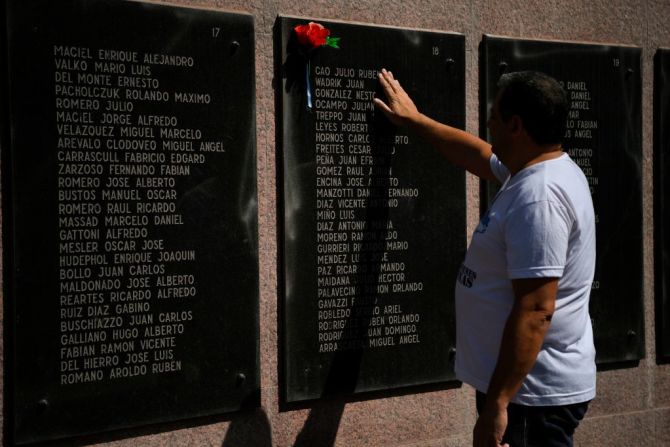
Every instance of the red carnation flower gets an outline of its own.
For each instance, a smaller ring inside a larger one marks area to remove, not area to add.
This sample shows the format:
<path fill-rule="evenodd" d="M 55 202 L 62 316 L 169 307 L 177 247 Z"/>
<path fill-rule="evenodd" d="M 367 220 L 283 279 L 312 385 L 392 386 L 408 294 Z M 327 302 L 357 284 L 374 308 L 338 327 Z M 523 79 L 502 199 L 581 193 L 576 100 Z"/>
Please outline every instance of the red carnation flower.
<path fill-rule="evenodd" d="M 312 110 L 312 97 L 310 76 L 311 68 L 311 57 L 314 51 L 323 46 L 339 49 L 339 45 L 340 37 L 330 37 L 330 30 L 318 23 L 310 22 L 305 25 L 298 25 L 293 28 L 294 33 L 296 34 L 297 42 L 300 47 L 298 51 L 305 59 L 305 81 L 307 105 L 308 109 Z"/>
<path fill-rule="evenodd" d="M 294 28 L 299 44 L 313 49 L 326 45 L 330 31 L 322 25 L 314 22 L 310 22 L 306 25 L 298 25 Z"/>

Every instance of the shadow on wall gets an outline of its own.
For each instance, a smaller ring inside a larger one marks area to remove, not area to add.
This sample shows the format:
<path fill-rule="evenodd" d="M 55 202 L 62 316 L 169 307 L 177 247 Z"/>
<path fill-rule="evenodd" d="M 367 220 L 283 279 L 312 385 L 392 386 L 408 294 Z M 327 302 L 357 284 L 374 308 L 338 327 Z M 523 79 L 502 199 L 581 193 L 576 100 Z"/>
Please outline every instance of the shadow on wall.
<path fill-rule="evenodd" d="M 190 444 L 195 441 L 188 441 L 188 434 L 181 434 L 171 437 L 170 432 L 197 430 L 199 427 L 207 431 L 205 426 L 229 422 L 228 429 L 220 447 L 272 447 L 272 437 L 269 419 L 263 409 L 259 407 L 238 412 L 221 415 L 208 416 L 159 424 L 143 426 L 69 438 L 30 444 L 36 447 L 81 447 L 118 442 L 132 442 L 136 445 L 144 445 L 143 440 L 138 438 L 156 436 L 156 439 L 146 440 L 147 444 L 172 446 Z M 14 445 L 5 434 L 1 447 L 10 447 Z M 201 445 L 197 443 L 193 445 Z"/>
<path fill-rule="evenodd" d="M 326 402 L 317 404 L 312 407 L 308 417 L 301 431 L 297 437 L 293 447 L 330 447 L 334 445 L 343 412 L 346 402 Z"/>
<path fill-rule="evenodd" d="M 330 398 L 324 401 L 312 400 L 305 402 L 280 405 L 280 411 L 288 411 L 309 408 L 309 414 L 301 430 L 296 437 L 293 447 L 330 447 L 334 445 L 341 420 L 347 402 L 337 396 L 349 396 L 355 391 L 358 380 L 362 350 L 336 352 L 330 361 L 327 377 L 318 379 L 323 381 L 321 398 Z M 279 61 L 275 81 L 284 79 L 286 92 L 296 89 L 303 92 L 308 91 L 305 73 L 308 56 L 299 46 L 293 33 L 288 43 L 286 60 L 282 62 L 281 49 L 275 46 L 275 60 Z M 279 246 L 283 246 L 282 234 L 285 223 L 280 211 L 277 222 Z M 275 100 L 277 110 L 282 110 L 281 87 L 275 83 Z M 283 281 L 284 268 L 280 259 L 277 267 L 280 280 L 280 290 L 284 290 Z M 281 41 L 281 29 L 280 22 L 276 21 L 274 29 L 276 41 Z M 278 321 L 280 333 L 284 332 L 284 310 L 282 307 Z M 277 141 L 282 141 L 281 126 L 281 119 L 278 119 L 276 130 Z M 277 179 L 283 179 L 282 163 L 280 158 L 277 164 Z M 283 197 L 284 193 L 282 185 L 278 182 L 277 197 Z M 285 372 L 279 367 L 278 372 L 281 378 Z M 224 447 L 233 445 L 224 443 Z M 249 443 L 239 445 L 257 445 Z"/>
<path fill-rule="evenodd" d="M 259 447 L 272 447 L 272 437 L 270 423 L 265 411 L 261 408 L 258 408 L 252 412 L 241 414 L 237 417 L 231 420 L 225 437 L 220 447 L 238 447 L 242 446 Z"/>

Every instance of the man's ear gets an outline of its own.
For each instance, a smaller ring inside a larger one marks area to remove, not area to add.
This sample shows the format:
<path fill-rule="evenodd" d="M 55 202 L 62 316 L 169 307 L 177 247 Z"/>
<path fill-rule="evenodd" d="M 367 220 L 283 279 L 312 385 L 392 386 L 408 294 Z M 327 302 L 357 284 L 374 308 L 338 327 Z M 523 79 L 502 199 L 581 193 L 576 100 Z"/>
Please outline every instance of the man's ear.
<path fill-rule="evenodd" d="M 507 124 L 509 132 L 514 136 L 519 136 L 524 130 L 523 122 L 520 116 L 516 115 L 512 115 L 508 121 Z"/>

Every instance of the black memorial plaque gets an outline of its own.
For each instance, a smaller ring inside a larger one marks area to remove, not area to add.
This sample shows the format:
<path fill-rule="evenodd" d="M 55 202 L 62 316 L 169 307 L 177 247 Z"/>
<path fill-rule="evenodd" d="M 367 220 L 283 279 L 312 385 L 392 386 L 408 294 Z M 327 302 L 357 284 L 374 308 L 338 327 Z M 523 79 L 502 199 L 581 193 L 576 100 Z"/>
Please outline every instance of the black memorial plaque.
<path fill-rule="evenodd" d="M 563 148 L 583 170 L 589 183 L 596 213 L 597 253 L 596 269 L 591 295 L 591 310 L 598 364 L 631 361 L 642 358 L 644 353 L 643 304 L 641 156 L 641 84 L 640 49 L 633 47 L 513 39 L 485 35 L 481 47 L 480 121 L 482 137 L 488 137 L 486 121 L 496 94 L 496 85 L 503 72 L 533 70 L 544 72 L 561 82 L 570 97 L 571 106 Z M 487 206 L 496 188 L 492 184 L 483 184 L 482 205 Z"/>
<path fill-rule="evenodd" d="M 284 391 L 286 401 L 308 400 L 329 395 L 379 390 L 452 380 L 455 339 L 453 290 L 457 269 L 465 253 L 465 173 L 449 165 L 429 145 L 391 125 L 372 105 L 373 94 L 382 94 L 376 75 L 382 67 L 392 70 L 424 113 L 463 129 L 464 125 L 464 41 L 463 35 L 332 22 L 321 22 L 339 42 L 339 49 L 326 46 L 307 52 L 298 42 L 293 28 L 310 20 L 280 17 L 278 42 L 281 47 L 281 122 L 283 162 L 283 243 L 284 257 L 283 357 Z"/>
<path fill-rule="evenodd" d="M 259 393 L 257 201 L 256 197 L 253 21 L 251 16 L 112 0 L 15 0 L 7 3 L 9 63 L 9 145 L 3 151 L 6 294 L 11 322 L 10 354 L 13 432 L 17 444 L 237 410 L 257 403 Z"/>
<path fill-rule="evenodd" d="M 670 235 L 667 230 L 670 223 L 670 206 L 667 201 L 670 196 L 670 132 L 670 49 L 658 49 L 655 58 L 654 107 L 654 222 L 655 277 L 657 354 L 658 360 L 665 362 L 670 361 Z"/>

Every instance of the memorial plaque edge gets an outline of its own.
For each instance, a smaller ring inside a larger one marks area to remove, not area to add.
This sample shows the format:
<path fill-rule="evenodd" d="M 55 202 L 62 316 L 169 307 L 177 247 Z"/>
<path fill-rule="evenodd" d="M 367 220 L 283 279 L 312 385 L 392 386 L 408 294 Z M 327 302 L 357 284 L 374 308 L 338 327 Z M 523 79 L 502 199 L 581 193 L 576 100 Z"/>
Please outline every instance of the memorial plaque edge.
<path fill-rule="evenodd" d="M 656 364 L 670 364 L 670 348 L 664 341 L 664 335 L 670 328 L 665 318 L 665 312 L 670 310 L 666 308 L 668 304 L 668 291 L 665 286 L 664 273 L 670 266 L 664 265 L 663 254 L 666 235 L 663 228 L 663 224 L 669 224 L 664 222 L 662 210 L 664 205 L 662 188 L 664 179 L 662 163 L 664 160 L 662 135 L 663 117 L 667 120 L 668 116 L 662 116 L 663 106 L 661 96 L 664 90 L 670 88 L 670 83 L 662 77 L 662 57 L 670 58 L 670 48 L 659 47 L 655 53 L 654 58 L 653 114 L 653 174 L 654 204 L 653 208 L 654 234 L 654 281 L 656 340 Z M 670 111 L 670 105 L 664 108 Z"/>

